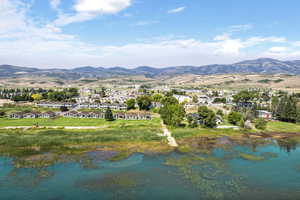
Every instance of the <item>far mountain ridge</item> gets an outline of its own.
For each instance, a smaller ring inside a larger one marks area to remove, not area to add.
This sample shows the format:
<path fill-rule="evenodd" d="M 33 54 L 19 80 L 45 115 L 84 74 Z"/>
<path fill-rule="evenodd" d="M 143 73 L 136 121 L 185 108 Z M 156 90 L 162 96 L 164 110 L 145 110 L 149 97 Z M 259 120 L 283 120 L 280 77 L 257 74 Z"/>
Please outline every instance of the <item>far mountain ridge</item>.
<path fill-rule="evenodd" d="M 5 78 L 5 77 L 28 76 L 33 76 L 35 75 L 64 77 L 68 79 L 77 79 L 91 77 L 109 77 L 131 75 L 143 75 L 151 77 L 160 76 L 173 76 L 187 74 L 203 75 L 224 74 L 254 73 L 261 74 L 280 74 L 278 73 L 287 74 L 300 75 L 300 60 L 287 61 L 283 61 L 270 58 L 260 58 L 253 60 L 247 60 L 231 64 L 216 64 L 200 66 L 178 66 L 162 68 L 158 68 L 147 66 L 142 66 L 131 69 L 120 67 L 118 66 L 110 68 L 88 66 L 84 66 L 71 69 L 43 69 L 31 67 L 24 67 L 8 65 L 0 65 L 0 77 Z"/>

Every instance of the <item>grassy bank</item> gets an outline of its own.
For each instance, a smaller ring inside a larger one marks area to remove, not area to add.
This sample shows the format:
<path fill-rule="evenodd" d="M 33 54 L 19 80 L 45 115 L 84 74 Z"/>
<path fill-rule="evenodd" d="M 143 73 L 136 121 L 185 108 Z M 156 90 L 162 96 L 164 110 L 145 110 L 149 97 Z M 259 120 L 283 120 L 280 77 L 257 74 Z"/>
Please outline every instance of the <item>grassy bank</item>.
<path fill-rule="evenodd" d="M 164 138 L 157 136 L 157 134 L 162 132 L 159 119 L 155 119 L 150 121 L 120 121 L 108 122 L 100 120 L 101 123 L 97 122 L 100 125 L 105 126 L 105 128 L 90 130 L 69 130 L 59 129 L 49 130 L 51 129 L 8 130 L 0 129 L 0 153 L 12 156 L 21 156 L 39 154 L 45 152 L 51 152 L 60 154 L 82 152 L 93 150 L 101 148 L 121 150 L 132 151 L 133 149 L 139 147 L 141 152 L 144 144 L 148 149 L 150 144 L 152 144 L 154 149 L 160 146 L 167 146 Z M 74 124 L 74 120 L 71 125 L 84 125 L 78 122 Z M 62 123 L 61 124 L 66 125 L 66 123 Z M 56 123 L 52 125 L 58 125 Z"/>
<path fill-rule="evenodd" d="M 265 131 L 268 132 L 272 132 L 293 133 L 300 133 L 300 125 L 298 124 L 289 123 L 283 122 L 275 121 L 273 122 L 269 122 Z"/>
<path fill-rule="evenodd" d="M 15 119 L 1 118 L 0 121 L 0 127 L 13 126 L 32 126 L 37 123 L 41 126 L 100 126 L 98 127 L 107 126 L 114 128 L 115 127 L 117 128 L 121 126 L 133 127 L 137 126 L 138 127 L 155 127 L 159 125 L 160 120 L 159 118 L 155 118 L 152 120 L 131 120 L 133 121 L 125 120 L 118 120 L 110 122 L 105 121 L 107 120 L 101 119 L 86 119 L 72 118 L 68 118 L 58 117 L 60 118 L 50 119 L 44 119 L 40 118 L 32 119 Z"/>
<path fill-rule="evenodd" d="M 245 133 L 246 132 L 242 130 L 224 129 L 218 129 L 200 128 L 171 128 L 172 134 L 175 138 L 180 140 L 180 139 L 192 137 L 201 137 L 199 136 L 206 137 L 212 137 L 231 136 L 239 136 Z"/>

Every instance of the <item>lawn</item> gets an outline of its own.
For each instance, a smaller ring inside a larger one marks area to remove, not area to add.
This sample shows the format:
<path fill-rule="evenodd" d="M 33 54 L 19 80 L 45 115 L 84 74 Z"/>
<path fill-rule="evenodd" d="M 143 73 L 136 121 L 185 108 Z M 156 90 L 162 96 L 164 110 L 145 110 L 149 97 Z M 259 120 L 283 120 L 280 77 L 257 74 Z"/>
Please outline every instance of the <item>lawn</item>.
<path fill-rule="evenodd" d="M 277 121 L 271 121 L 273 122 L 269 122 L 266 129 L 266 132 L 284 132 L 282 133 L 286 132 L 295 133 L 300 133 L 300 125 L 298 124 L 289 123 Z"/>
<path fill-rule="evenodd" d="M 121 126 L 128 126 L 135 127 L 133 126 L 144 127 L 155 127 L 160 124 L 160 120 L 159 118 L 155 118 L 152 120 L 117 120 L 110 122 L 108 122 L 103 119 L 87 119 L 71 118 L 67 118 L 59 117 L 61 118 L 49 119 L 44 119 L 40 118 L 32 119 L 16 119 L 0 118 L 0 127 L 13 126 L 32 126 L 37 123 L 41 126 L 100 126 L 118 127 Z"/>

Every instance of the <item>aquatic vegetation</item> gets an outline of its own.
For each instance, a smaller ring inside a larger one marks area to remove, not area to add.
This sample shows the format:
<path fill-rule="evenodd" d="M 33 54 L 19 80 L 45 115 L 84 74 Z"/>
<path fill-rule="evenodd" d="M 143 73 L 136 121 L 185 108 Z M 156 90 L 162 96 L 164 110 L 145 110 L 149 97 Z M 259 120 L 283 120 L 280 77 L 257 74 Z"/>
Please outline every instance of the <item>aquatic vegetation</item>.
<path fill-rule="evenodd" d="M 143 161 L 144 155 L 142 154 L 135 154 L 131 156 L 126 159 L 123 159 L 118 161 L 108 162 L 104 162 L 102 165 L 106 167 L 115 168 L 119 168 L 128 167 L 139 164 Z"/>
<path fill-rule="evenodd" d="M 197 188 L 205 198 L 210 199 L 223 199 L 226 197 L 235 197 L 239 195 L 244 188 L 241 183 L 242 177 L 231 173 L 224 161 L 215 157 L 211 156 L 201 156 L 193 154 L 177 157 L 173 157 L 169 158 L 165 161 L 165 165 L 177 167 L 181 175 L 184 179 L 189 180 L 192 186 Z"/>
<path fill-rule="evenodd" d="M 242 159 L 246 160 L 255 161 L 260 161 L 265 160 L 265 157 L 261 156 L 258 156 L 250 154 L 244 153 L 240 153 L 239 155 Z"/>
<path fill-rule="evenodd" d="M 88 180 L 81 180 L 76 182 L 75 185 L 77 187 L 82 187 L 90 190 L 107 189 L 115 189 L 113 190 L 121 189 L 125 189 L 132 188 L 137 186 L 137 180 L 140 176 L 139 174 L 133 173 L 122 173 L 120 174 L 110 174 L 106 175 L 103 177 L 87 179 Z"/>
<path fill-rule="evenodd" d="M 43 169 L 29 169 L 23 170 L 25 169 L 20 169 L 14 168 L 6 177 L 6 179 L 7 183 L 11 183 L 18 186 L 28 188 L 32 188 L 36 187 L 42 182 L 53 177 L 54 176 L 54 172 Z"/>
<path fill-rule="evenodd" d="M 184 153 L 192 152 L 194 150 L 188 145 L 180 145 L 177 149 L 179 152 Z"/>
<path fill-rule="evenodd" d="M 130 152 L 120 152 L 120 153 L 108 159 L 111 161 L 118 161 L 123 160 L 129 157 L 132 153 Z"/>

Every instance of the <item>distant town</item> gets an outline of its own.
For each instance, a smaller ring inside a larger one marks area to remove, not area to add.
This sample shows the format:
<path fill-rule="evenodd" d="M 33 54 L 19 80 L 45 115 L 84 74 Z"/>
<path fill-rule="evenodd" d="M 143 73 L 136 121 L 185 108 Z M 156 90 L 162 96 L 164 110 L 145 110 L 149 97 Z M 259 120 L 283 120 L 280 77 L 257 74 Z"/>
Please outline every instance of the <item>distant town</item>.
<path fill-rule="evenodd" d="M 150 120 L 154 117 L 160 117 L 166 126 L 185 126 L 194 128 L 199 126 L 207 128 L 258 129 L 264 130 L 269 121 L 281 121 L 291 123 L 296 123 L 300 122 L 300 110 L 299 105 L 300 93 L 290 93 L 279 90 L 265 89 L 229 90 L 202 88 L 204 89 L 184 89 L 164 87 L 151 87 L 147 85 L 137 85 L 130 88 L 101 88 L 97 89 L 81 88 L 41 89 L 43 88 L 12 88 L 0 89 L 0 114 L 2 118 L 13 119 L 29 119 L 46 118 L 53 119 L 57 118 L 106 119 L 107 121 L 118 120 Z M 31 125 L 39 125 L 35 123 Z"/>

